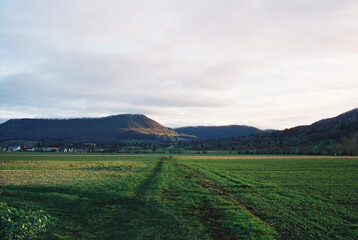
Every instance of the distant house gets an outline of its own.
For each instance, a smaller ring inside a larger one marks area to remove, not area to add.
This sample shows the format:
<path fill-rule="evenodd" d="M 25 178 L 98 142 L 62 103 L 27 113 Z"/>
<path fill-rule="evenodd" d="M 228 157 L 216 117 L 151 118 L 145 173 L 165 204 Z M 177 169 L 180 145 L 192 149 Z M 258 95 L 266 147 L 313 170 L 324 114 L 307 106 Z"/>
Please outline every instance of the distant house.
<path fill-rule="evenodd" d="M 21 151 L 21 147 L 19 146 L 11 146 L 8 148 L 8 152 L 16 152 Z"/>
<path fill-rule="evenodd" d="M 44 152 L 59 152 L 59 148 L 53 147 L 43 147 L 42 150 Z"/>
<path fill-rule="evenodd" d="M 35 152 L 36 151 L 35 147 L 30 148 L 26 149 L 27 152 Z"/>

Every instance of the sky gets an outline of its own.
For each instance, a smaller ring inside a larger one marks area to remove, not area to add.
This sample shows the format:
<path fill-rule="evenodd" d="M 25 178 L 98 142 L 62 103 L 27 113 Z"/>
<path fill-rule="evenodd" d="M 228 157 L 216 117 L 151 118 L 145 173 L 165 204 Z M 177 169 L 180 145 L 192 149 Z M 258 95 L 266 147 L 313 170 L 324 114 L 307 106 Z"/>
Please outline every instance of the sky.
<path fill-rule="evenodd" d="M 335 116 L 358 106 L 358 1 L 354 0 L 149 0 L 30 0 L 0 0 L 0 121 L 13 118 L 62 118 L 95 117 L 127 113 L 142 113 L 168 127 L 196 125 L 219 125 L 238 124 L 255 126 L 264 129 L 281 129 L 308 124 L 321 119 Z"/>

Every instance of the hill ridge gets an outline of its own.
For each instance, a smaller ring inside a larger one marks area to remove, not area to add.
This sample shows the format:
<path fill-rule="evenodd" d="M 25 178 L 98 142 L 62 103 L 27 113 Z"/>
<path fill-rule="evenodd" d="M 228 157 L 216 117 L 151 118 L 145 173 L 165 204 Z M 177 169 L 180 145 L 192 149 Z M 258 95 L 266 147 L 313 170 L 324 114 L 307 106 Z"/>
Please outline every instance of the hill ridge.
<path fill-rule="evenodd" d="M 113 143 L 122 140 L 163 140 L 162 137 L 185 137 L 153 120 L 142 114 L 119 114 L 105 117 L 93 118 L 52 119 L 41 118 L 29 119 L 31 118 L 17 119 L 11 119 L 0 125 L 0 141 L 19 140 L 55 142 L 73 142 L 77 143 L 84 142 L 90 142 Z"/>
<path fill-rule="evenodd" d="M 257 134 L 265 132 L 255 127 L 244 125 L 237 125 L 231 124 L 233 125 L 211 126 L 191 126 L 176 128 L 174 130 L 179 133 L 191 135 L 193 135 L 197 137 L 202 140 L 211 139 L 217 139 L 231 137 L 249 136 L 253 134 Z"/>

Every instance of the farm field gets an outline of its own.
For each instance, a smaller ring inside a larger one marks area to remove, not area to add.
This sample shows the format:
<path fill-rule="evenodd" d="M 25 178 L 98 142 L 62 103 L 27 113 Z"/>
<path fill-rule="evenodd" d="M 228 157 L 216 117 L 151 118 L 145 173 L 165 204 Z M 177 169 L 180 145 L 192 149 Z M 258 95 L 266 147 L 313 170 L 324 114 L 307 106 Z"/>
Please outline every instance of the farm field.
<path fill-rule="evenodd" d="M 55 218 L 54 223 L 46 232 L 39 235 L 39 239 L 358 239 L 358 157 L 337 157 L 254 155 L 233 156 L 195 155 L 130 155 L 35 153 L 0 153 L 0 202 L 4 202 L 9 206 L 23 209 L 44 210 Z"/>

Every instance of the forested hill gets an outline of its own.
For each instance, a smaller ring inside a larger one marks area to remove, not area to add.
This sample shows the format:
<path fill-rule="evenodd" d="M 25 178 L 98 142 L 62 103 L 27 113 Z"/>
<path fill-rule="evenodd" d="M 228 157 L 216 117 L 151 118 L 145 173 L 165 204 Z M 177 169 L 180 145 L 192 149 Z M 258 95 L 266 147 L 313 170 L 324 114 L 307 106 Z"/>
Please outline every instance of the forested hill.
<path fill-rule="evenodd" d="M 106 117 L 98 118 L 63 119 L 12 119 L 0 125 L 0 142 L 13 141 L 31 141 L 71 143 L 114 143 L 123 140 L 169 140 L 172 138 L 180 137 L 178 133 L 163 126 L 144 115 L 138 114 L 123 114 Z"/>
<path fill-rule="evenodd" d="M 239 125 L 228 125 L 226 126 L 193 126 L 177 128 L 174 129 L 176 132 L 184 134 L 193 135 L 197 137 L 202 140 L 209 139 L 216 139 L 232 137 L 245 136 L 249 136 L 255 134 L 263 133 L 264 131 L 254 127 Z"/>
<path fill-rule="evenodd" d="M 352 110 L 339 115 L 335 117 L 321 120 L 307 126 L 300 126 L 289 129 L 282 131 L 275 132 L 270 135 L 285 139 L 298 138 L 304 141 L 313 142 L 323 141 L 330 140 L 339 140 L 340 138 L 354 134 L 358 132 L 358 107 Z"/>
<path fill-rule="evenodd" d="M 307 126 L 300 126 L 280 131 L 265 132 L 265 133 L 243 137 L 229 138 L 217 140 L 207 140 L 200 142 L 186 143 L 187 147 L 199 150 L 203 150 L 224 149 L 241 153 L 298 154 L 307 154 L 358 155 L 358 108 L 357 108 L 332 118 L 324 119 Z"/>

